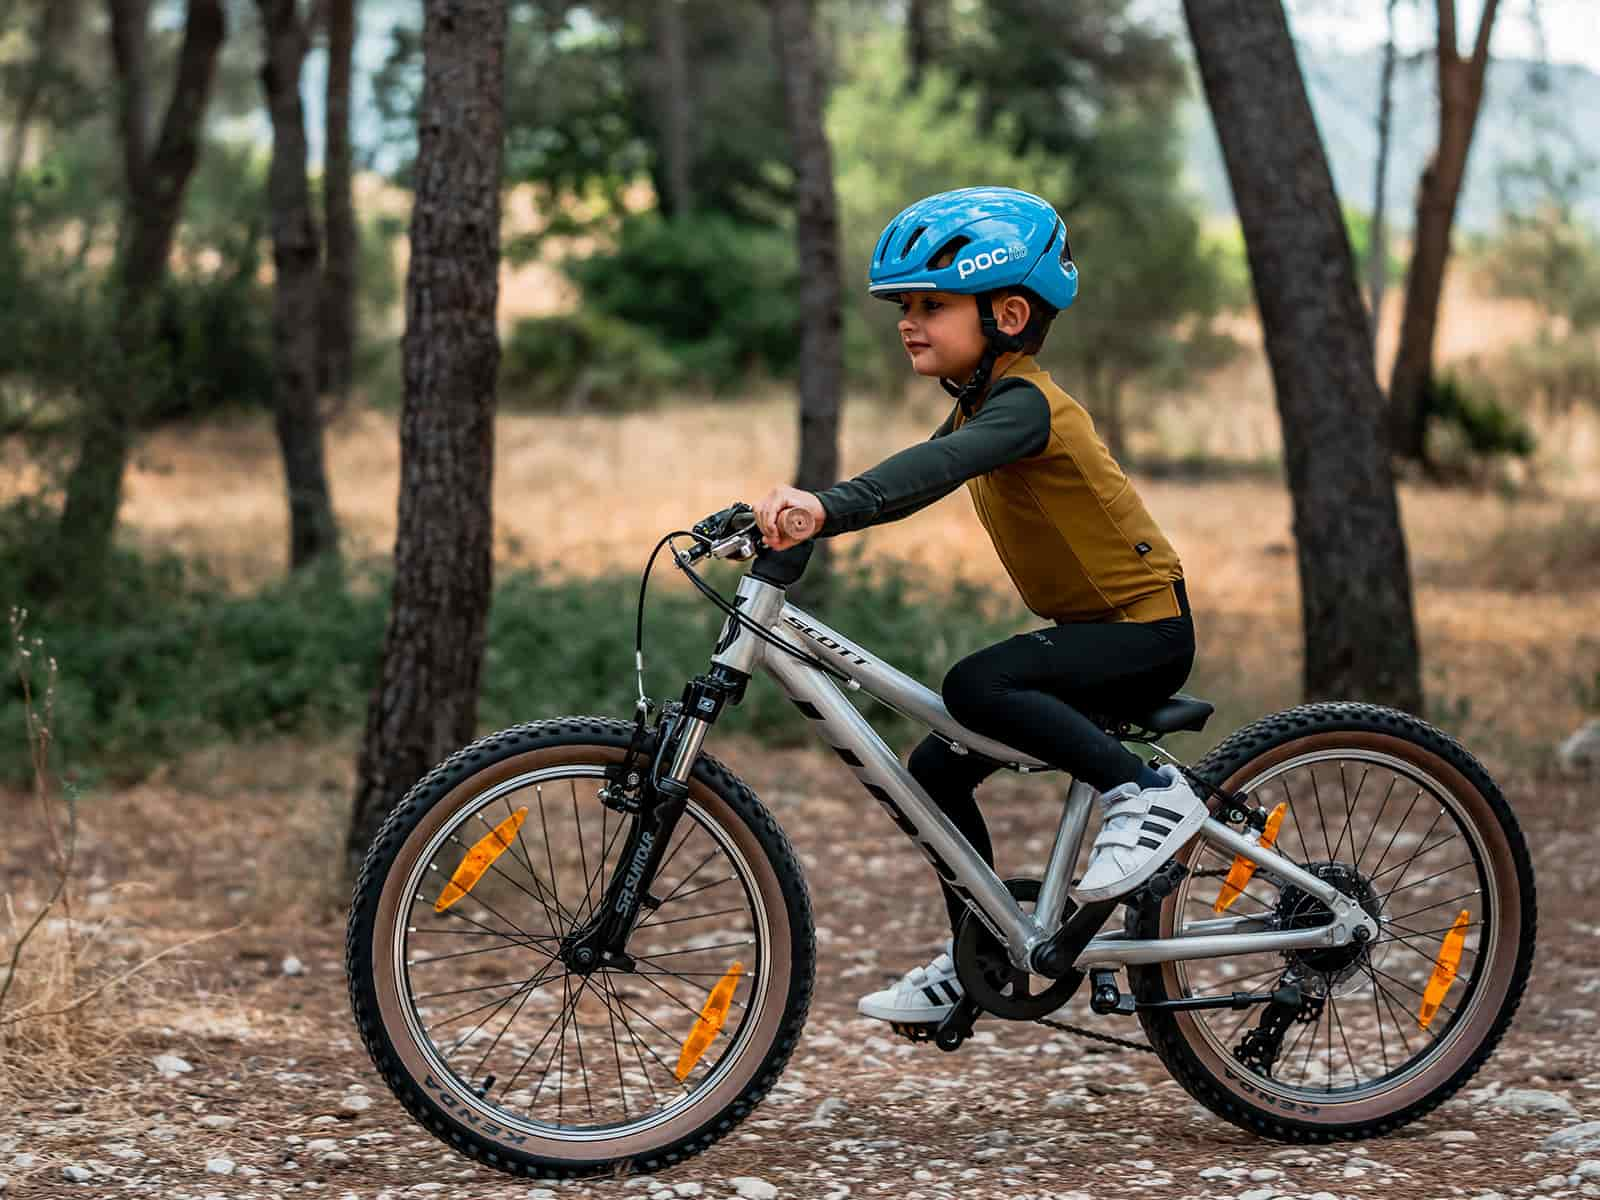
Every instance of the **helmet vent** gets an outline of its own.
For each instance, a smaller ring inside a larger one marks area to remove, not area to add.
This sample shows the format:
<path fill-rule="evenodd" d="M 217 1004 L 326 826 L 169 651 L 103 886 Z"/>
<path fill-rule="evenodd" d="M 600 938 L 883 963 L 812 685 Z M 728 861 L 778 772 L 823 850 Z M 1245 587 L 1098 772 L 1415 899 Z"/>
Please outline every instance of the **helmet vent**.
<path fill-rule="evenodd" d="M 1054 243 L 1057 234 L 1061 229 L 1061 223 L 1058 221 L 1052 229 L 1050 237 L 1045 246 L 1041 254 L 1048 253 Z"/>
<path fill-rule="evenodd" d="M 930 269 L 941 269 L 950 265 L 954 260 L 955 255 L 972 240 L 965 236 L 956 236 L 948 241 L 930 257 L 928 265 Z"/>
<path fill-rule="evenodd" d="M 909 253 L 911 248 L 927 229 L 927 225 L 918 225 L 911 233 L 907 239 L 899 257 L 904 257 Z"/>

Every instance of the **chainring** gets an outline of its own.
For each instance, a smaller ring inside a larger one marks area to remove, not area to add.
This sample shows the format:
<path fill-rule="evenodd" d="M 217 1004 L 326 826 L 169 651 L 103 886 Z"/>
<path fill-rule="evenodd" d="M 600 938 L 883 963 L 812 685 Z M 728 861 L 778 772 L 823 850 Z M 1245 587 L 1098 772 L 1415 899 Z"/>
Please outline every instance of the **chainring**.
<path fill-rule="evenodd" d="M 1083 973 L 1074 969 L 1058 980 L 1046 980 L 1015 969 L 1004 946 L 970 910 L 963 916 L 954 944 L 954 960 L 958 976 L 967 995 L 986 1012 L 1008 1020 L 1035 1020 L 1056 1011 L 1072 997 L 1084 979 Z M 1040 880 L 1014 877 L 1003 882 L 1013 898 L 1023 905 L 1037 901 L 1041 887 Z M 1036 978 L 1049 985 L 1035 992 L 1030 988 Z M 1070 917 L 1071 901 L 1062 919 Z"/>

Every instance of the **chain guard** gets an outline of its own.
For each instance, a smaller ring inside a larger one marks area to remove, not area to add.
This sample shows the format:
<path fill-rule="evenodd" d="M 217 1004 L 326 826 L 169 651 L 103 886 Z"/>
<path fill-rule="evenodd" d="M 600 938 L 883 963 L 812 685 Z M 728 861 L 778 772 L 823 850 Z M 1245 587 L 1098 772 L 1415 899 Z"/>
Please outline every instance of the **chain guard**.
<path fill-rule="evenodd" d="M 1084 979 L 1084 973 L 1074 970 L 1057 980 L 1046 981 L 1014 967 L 1004 946 L 970 910 L 963 917 L 955 942 L 953 955 L 958 975 L 967 995 L 984 1011 L 1008 1020 L 1035 1020 L 1054 1012 L 1070 1000 Z M 1027 878 L 1007 879 L 1004 884 L 1014 899 L 1023 904 L 1037 901 L 1041 886 L 1040 881 Z M 1036 978 L 1050 985 L 1038 991 L 1030 991 L 1030 985 Z M 1071 901 L 1062 920 L 1071 915 Z"/>

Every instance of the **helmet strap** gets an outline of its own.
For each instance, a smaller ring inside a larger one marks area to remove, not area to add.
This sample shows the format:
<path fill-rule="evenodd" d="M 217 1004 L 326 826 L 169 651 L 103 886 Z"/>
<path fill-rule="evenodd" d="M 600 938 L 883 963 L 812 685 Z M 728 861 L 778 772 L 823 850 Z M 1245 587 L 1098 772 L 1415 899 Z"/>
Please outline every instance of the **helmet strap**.
<path fill-rule="evenodd" d="M 940 382 L 945 391 L 956 399 L 965 417 L 971 419 L 973 405 L 988 388 L 994 365 L 1001 353 L 1022 351 L 1025 344 L 1020 337 L 998 330 L 989 293 L 979 293 L 975 298 L 981 327 L 986 343 L 984 352 L 970 377 L 959 387 L 949 380 L 941 378 Z"/>

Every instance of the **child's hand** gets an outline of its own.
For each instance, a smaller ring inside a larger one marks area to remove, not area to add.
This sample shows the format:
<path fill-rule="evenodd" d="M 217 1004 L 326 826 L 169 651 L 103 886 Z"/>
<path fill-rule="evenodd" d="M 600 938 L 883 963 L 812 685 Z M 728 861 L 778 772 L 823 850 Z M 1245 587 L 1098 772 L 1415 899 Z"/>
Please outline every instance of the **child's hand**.
<path fill-rule="evenodd" d="M 799 544 L 813 536 L 821 529 L 825 519 L 825 510 L 815 494 L 788 486 L 779 486 L 772 489 L 754 508 L 756 520 L 766 545 L 774 550 L 784 550 Z M 801 536 L 793 536 L 797 526 L 805 530 Z M 802 520 L 799 514 L 804 514 L 806 519 Z"/>

